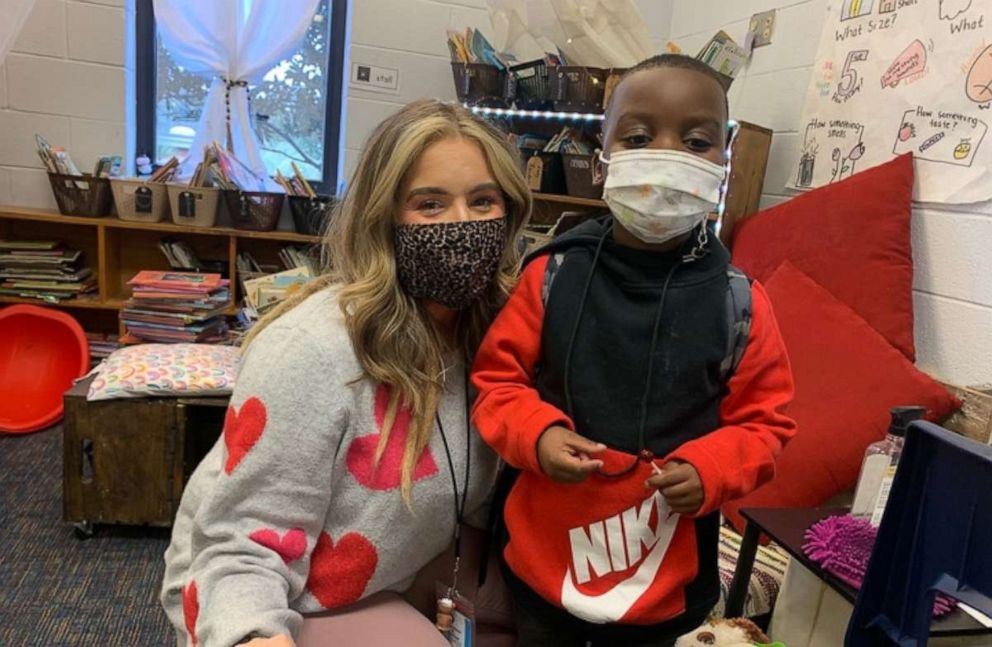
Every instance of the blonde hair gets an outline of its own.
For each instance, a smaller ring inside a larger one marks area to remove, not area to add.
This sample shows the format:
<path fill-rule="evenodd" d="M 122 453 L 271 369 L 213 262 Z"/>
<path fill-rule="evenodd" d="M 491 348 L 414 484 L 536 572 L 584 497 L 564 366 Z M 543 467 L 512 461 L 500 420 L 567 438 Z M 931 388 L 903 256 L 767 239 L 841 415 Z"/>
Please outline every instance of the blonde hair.
<path fill-rule="evenodd" d="M 412 167 L 429 146 L 444 139 L 461 136 L 480 144 L 489 167 L 506 200 L 507 240 L 497 273 L 479 300 L 458 315 L 457 342 L 469 360 L 493 319 L 506 300 L 517 279 L 520 262 L 516 241 L 532 209 L 532 198 L 519 166 L 518 153 L 502 132 L 460 106 L 432 100 L 420 100 L 407 105 L 381 123 L 370 136 L 346 192 L 334 210 L 331 225 L 323 241 L 327 273 L 275 309 L 253 327 L 244 344 L 249 344 L 266 326 L 311 295 L 331 285 L 339 284 L 338 297 L 353 348 L 366 377 L 392 388 L 375 460 L 381 459 L 400 405 L 410 408 L 412 428 L 406 442 L 401 470 L 401 492 L 409 505 L 414 466 L 433 434 L 434 419 L 444 386 L 444 342 L 421 305 L 398 284 L 393 244 L 393 228 L 402 198 L 399 193 Z"/>

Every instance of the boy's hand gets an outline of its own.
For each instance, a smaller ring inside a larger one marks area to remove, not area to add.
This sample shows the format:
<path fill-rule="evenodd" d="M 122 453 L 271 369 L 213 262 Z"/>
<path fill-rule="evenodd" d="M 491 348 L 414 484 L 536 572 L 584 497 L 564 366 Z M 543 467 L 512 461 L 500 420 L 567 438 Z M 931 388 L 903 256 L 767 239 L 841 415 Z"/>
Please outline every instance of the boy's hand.
<path fill-rule="evenodd" d="M 645 483 L 646 487 L 659 489 L 674 513 L 687 514 L 692 514 L 698 511 L 704 501 L 704 493 L 702 483 L 697 470 L 690 464 L 677 461 L 672 461 L 665 464 L 661 469 L 660 473 L 649 478 Z"/>
<path fill-rule="evenodd" d="M 554 481 L 564 483 L 580 483 L 590 474 L 603 466 L 603 460 L 590 459 L 590 455 L 598 453 L 606 449 L 605 445 L 591 441 L 564 427 L 552 426 L 543 433 L 538 442 L 537 449 L 540 465 L 545 474 Z"/>

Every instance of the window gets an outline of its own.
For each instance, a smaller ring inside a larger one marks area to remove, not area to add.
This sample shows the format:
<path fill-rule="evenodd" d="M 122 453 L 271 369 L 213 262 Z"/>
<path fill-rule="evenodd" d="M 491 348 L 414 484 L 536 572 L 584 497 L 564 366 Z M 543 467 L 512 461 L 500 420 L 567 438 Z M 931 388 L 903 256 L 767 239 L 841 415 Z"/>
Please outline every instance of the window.
<path fill-rule="evenodd" d="M 303 43 L 294 54 L 271 69 L 260 84 L 251 87 L 251 107 L 255 129 L 261 145 L 260 152 L 269 173 L 292 174 L 292 163 L 296 163 L 309 180 L 316 182 L 322 192 L 334 193 L 337 177 L 345 39 L 346 0 L 321 0 Z M 151 0 L 137 0 L 137 84 L 136 137 L 137 151 L 161 161 L 175 155 L 181 158 L 188 153 L 211 80 L 187 72 L 173 61 L 156 34 Z"/>

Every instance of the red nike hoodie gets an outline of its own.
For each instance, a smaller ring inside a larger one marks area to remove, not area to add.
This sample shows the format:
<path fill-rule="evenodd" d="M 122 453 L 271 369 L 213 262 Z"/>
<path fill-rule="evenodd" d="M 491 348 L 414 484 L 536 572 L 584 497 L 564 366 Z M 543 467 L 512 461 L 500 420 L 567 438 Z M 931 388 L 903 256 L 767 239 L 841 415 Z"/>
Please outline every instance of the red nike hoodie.
<path fill-rule="evenodd" d="M 744 355 L 728 382 L 719 369 L 726 354 L 728 329 L 726 306 L 728 253 L 717 241 L 710 241 L 703 258 L 689 261 L 682 252 L 660 253 L 629 249 L 613 242 L 609 219 L 584 223 L 528 262 L 518 286 L 489 331 L 476 356 L 471 379 L 478 391 L 472 419 L 483 437 L 519 475 L 505 501 L 504 521 L 509 537 L 503 556 L 514 577 L 544 602 L 588 622 L 654 626 L 688 616 L 703 619 L 718 599 L 717 542 L 720 504 L 746 494 L 773 477 L 776 456 L 795 431 L 795 422 L 783 412 L 792 397 L 793 383 L 787 355 L 763 287 L 753 283 L 751 330 Z M 558 484 L 544 475 L 538 461 L 537 442 L 544 430 L 558 424 L 605 445 L 603 473 L 616 473 L 633 464 L 640 450 L 651 450 L 659 466 L 672 459 L 691 464 L 701 476 L 705 501 L 693 516 L 672 514 L 662 495 L 643 484 L 654 473 L 646 461 L 620 478 L 594 474 L 580 484 Z M 563 260 L 549 287 L 545 270 L 551 253 Z"/>

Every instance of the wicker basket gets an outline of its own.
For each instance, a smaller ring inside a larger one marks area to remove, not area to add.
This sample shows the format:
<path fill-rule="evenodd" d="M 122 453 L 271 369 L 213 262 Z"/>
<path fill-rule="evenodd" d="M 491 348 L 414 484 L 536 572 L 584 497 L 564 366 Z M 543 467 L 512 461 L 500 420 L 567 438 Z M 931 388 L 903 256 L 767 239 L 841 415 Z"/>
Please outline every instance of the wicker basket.
<path fill-rule="evenodd" d="M 305 196 L 289 196 L 289 203 L 295 227 L 297 233 L 316 236 L 322 234 L 336 200 L 329 196 L 319 196 L 312 198 Z"/>
<path fill-rule="evenodd" d="M 190 187 L 180 184 L 168 184 L 168 192 L 171 209 L 171 218 L 174 224 L 202 228 L 214 227 L 216 223 L 220 201 L 221 190 L 216 188 Z"/>
<path fill-rule="evenodd" d="M 140 180 L 115 179 L 110 182 L 118 216 L 121 220 L 139 222 L 155 223 L 164 220 L 168 211 L 168 193 L 166 185 L 161 183 L 150 183 Z"/>
<path fill-rule="evenodd" d="M 549 69 L 544 58 L 510 67 L 509 90 L 508 98 L 514 102 L 517 108 L 531 110 L 548 110 L 551 106 L 551 100 L 549 80 Z"/>
<path fill-rule="evenodd" d="M 602 198 L 605 174 L 598 158 L 598 154 L 581 154 L 567 153 L 562 154 L 566 186 L 568 195 L 575 197 L 598 199 Z"/>
<path fill-rule="evenodd" d="M 285 197 L 284 193 L 258 192 L 251 192 L 226 190 L 224 197 L 234 229 L 261 231 L 271 231 L 275 229 L 279 221 Z"/>
<path fill-rule="evenodd" d="M 451 62 L 457 97 L 463 103 L 474 106 L 499 107 L 507 107 L 507 75 L 505 71 L 489 64 Z"/>
<path fill-rule="evenodd" d="M 66 175 L 49 173 L 49 178 L 60 213 L 67 215 L 89 217 L 104 217 L 111 213 L 113 205 L 112 193 L 109 180 L 105 178 L 96 178 L 90 175 Z"/>
<path fill-rule="evenodd" d="M 570 112 L 599 112 L 602 108 L 607 77 L 609 73 L 607 69 L 575 66 L 558 66 L 549 76 L 551 96 L 555 110 Z"/>

